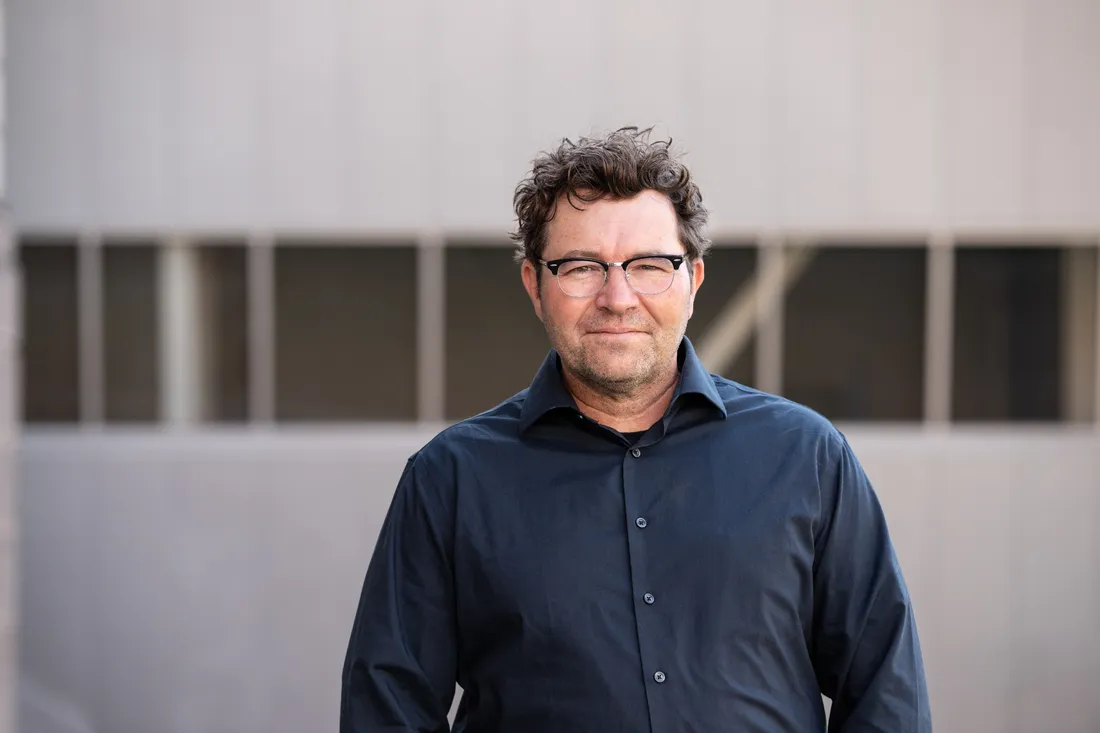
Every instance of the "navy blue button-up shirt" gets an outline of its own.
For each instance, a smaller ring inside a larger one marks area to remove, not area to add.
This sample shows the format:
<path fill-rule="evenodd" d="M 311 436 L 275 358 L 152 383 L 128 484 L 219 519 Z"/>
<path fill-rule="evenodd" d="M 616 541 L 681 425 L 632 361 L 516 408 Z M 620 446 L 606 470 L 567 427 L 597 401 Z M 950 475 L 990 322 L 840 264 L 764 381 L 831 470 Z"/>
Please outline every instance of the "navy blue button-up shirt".
<path fill-rule="evenodd" d="M 804 407 L 706 373 L 686 338 L 680 350 L 681 378 L 665 417 L 634 440 L 583 416 L 561 381 L 558 358 L 552 351 L 529 388 L 490 411 L 447 428 L 407 462 L 366 576 L 344 666 L 340 724 L 342 733 L 446 731 L 456 680 L 464 690 L 454 729 L 471 733 L 685 732 L 796 733 L 825 730 L 822 693 L 832 699 L 830 731 L 928 733 L 932 726 L 913 610 L 876 495 L 843 436 L 826 420 Z"/>

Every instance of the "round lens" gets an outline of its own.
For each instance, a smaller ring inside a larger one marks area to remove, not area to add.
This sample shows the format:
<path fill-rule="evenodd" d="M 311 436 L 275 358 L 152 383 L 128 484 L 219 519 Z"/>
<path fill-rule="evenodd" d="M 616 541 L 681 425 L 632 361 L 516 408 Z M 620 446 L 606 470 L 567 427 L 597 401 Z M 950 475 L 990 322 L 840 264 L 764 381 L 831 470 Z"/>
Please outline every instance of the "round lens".
<path fill-rule="evenodd" d="M 676 272 L 672 262 L 664 258 L 653 257 L 636 260 L 630 263 L 627 269 L 627 276 L 632 287 L 641 294 L 658 294 L 663 292 L 671 286 Z"/>
<path fill-rule="evenodd" d="M 597 263 L 581 261 L 563 262 L 558 269 L 557 278 L 560 286 L 565 294 L 575 297 L 583 297 L 591 295 L 599 291 L 605 281 L 605 269 Z"/>

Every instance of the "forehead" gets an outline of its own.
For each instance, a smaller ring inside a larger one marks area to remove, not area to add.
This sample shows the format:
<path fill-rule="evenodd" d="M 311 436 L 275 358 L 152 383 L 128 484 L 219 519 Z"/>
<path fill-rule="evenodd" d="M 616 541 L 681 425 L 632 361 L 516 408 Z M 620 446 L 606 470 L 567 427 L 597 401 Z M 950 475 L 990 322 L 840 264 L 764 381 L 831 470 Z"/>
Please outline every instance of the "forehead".
<path fill-rule="evenodd" d="M 575 251 L 584 251 L 610 257 L 616 254 L 624 256 L 640 251 L 683 252 L 678 235 L 678 223 L 674 207 L 668 197 L 656 191 L 644 191 L 631 198 L 625 199 L 604 198 L 591 202 L 584 202 L 574 199 L 575 207 L 563 195 L 558 201 L 554 215 L 547 227 L 547 245 L 543 256 L 549 259 Z"/>

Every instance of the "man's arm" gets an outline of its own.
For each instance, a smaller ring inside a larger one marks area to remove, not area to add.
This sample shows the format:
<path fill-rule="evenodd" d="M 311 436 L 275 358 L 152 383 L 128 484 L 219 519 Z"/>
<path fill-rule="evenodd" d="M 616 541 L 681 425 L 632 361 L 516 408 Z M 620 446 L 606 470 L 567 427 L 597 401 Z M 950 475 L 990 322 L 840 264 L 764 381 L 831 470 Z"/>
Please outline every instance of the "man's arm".
<path fill-rule="evenodd" d="M 426 480 L 414 457 L 407 463 L 386 518 L 366 575 L 343 669 L 340 720 L 340 733 L 441 733 L 449 730 L 448 714 L 455 691 L 457 650 L 452 557 L 453 522 L 447 504 Z"/>
<path fill-rule="evenodd" d="M 931 733 L 931 715 L 919 641 L 909 594 L 894 552 L 881 507 L 869 481 L 845 439 L 838 435 L 828 446 L 821 478 L 821 522 L 815 533 L 814 618 L 811 652 L 821 691 L 832 700 L 829 730 L 834 733 Z"/>

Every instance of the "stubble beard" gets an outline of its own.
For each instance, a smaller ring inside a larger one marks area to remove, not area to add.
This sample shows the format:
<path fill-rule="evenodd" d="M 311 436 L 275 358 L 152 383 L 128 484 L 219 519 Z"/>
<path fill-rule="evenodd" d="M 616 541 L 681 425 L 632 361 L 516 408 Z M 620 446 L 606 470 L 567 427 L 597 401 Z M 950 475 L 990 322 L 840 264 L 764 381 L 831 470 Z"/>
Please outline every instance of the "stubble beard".
<path fill-rule="evenodd" d="M 686 330 L 686 321 L 676 332 L 651 334 L 644 349 L 623 349 L 625 356 L 633 359 L 634 368 L 614 374 L 604 365 L 601 350 L 596 346 L 566 339 L 552 322 L 546 322 L 545 327 L 551 345 L 559 355 L 570 375 L 595 392 L 613 400 L 629 400 L 647 387 L 663 379 L 670 361 L 674 362 L 677 350 Z M 605 354 L 620 356 L 609 350 Z"/>

